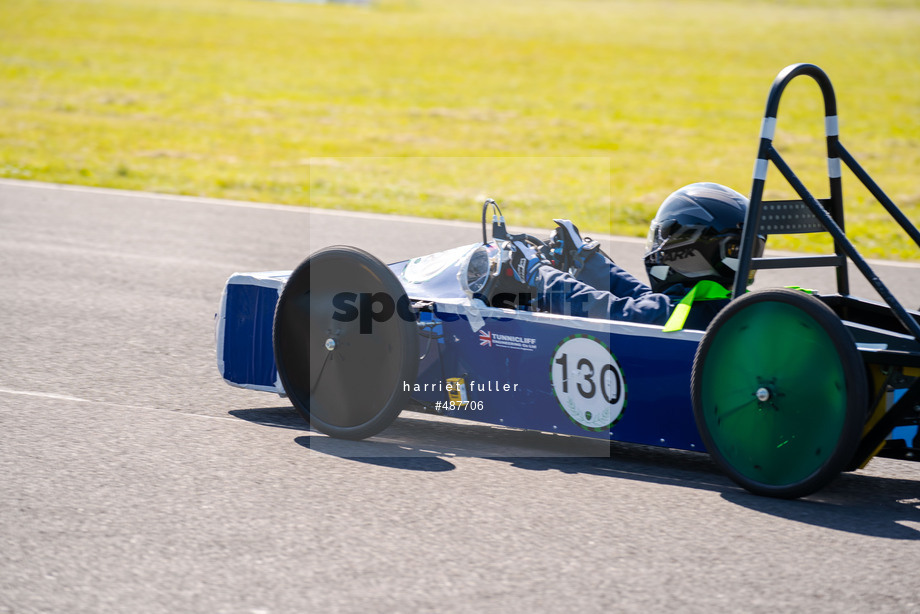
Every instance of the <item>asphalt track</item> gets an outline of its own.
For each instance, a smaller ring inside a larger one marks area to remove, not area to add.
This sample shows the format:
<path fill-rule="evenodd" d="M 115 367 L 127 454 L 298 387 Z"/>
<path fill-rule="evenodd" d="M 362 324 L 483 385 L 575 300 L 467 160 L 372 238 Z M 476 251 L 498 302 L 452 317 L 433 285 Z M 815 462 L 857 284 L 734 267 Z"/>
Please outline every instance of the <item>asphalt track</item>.
<path fill-rule="evenodd" d="M 678 611 L 683 612 L 920 612 L 920 464 L 879 458 L 804 501 L 779 501 L 750 496 L 721 475 L 705 455 L 623 445 L 608 452 L 575 439 L 505 430 L 409 413 L 372 441 L 347 444 L 312 432 L 280 397 L 229 387 L 215 371 L 213 319 L 223 285 L 232 272 L 292 268 L 311 251 L 328 244 L 351 243 L 391 261 L 478 239 L 476 226 L 0 180 L 0 612 L 512 612 Z M 920 304 L 920 268 L 913 264 L 878 267 L 911 308 Z M 638 270 L 639 241 L 616 240 L 607 249 L 628 268 Z M 799 275 L 793 282 L 816 287 L 828 281 Z"/>

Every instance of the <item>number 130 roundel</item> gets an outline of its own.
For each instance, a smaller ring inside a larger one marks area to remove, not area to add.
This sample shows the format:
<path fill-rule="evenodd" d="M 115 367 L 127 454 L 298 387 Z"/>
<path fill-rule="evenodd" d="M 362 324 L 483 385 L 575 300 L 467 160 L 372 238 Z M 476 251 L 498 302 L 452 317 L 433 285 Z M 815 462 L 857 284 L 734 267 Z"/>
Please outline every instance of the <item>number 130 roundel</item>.
<path fill-rule="evenodd" d="M 575 335 L 563 339 L 556 348 L 551 365 L 551 377 L 554 393 L 561 407 L 574 422 L 586 430 L 601 431 L 610 428 L 621 416 L 626 403 L 626 387 L 621 368 L 606 345 L 590 335 Z"/>

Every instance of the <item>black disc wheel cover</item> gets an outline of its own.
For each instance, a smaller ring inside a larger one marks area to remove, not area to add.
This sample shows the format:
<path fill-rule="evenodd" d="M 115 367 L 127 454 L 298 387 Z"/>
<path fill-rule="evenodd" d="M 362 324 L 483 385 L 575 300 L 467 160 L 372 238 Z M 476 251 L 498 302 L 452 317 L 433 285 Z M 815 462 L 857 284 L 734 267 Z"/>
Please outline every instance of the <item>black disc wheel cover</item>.
<path fill-rule="evenodd" d="M 279 378 L 294 407 L 319 431 L 338 438 L 361 439 L 377 434 L 391 424 L 406 404 L 417 374 L 418 362 L 418 336 L 415 322 L 395 311 L 386 318 L 381 312 L 387 296 L 394 304 L 408 305 L 403 287 L 389 268 L 375 257 L 357 248 L 338 246 L 317 251 L 294 270 L 281 293 L 275 312 L 273 331 L 273 350 Z M 380 320 L 373 319 L 371 314 L 364 314 L 364 332 L 361 315 L 357 312 L 362 296 L 379 298 L 371 308 Z"/>

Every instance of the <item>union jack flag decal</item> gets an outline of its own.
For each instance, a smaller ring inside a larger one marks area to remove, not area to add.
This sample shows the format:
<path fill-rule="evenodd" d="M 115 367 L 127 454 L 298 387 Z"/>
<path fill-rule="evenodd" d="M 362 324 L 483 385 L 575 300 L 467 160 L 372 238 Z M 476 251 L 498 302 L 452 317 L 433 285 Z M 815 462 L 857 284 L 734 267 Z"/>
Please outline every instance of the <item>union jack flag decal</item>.
<path fill-rule="evenodd" d="M 487 346 L 492 347 L 492 333 L 485 331 L 480 331 L 479 336 L 481 346 Z"/>

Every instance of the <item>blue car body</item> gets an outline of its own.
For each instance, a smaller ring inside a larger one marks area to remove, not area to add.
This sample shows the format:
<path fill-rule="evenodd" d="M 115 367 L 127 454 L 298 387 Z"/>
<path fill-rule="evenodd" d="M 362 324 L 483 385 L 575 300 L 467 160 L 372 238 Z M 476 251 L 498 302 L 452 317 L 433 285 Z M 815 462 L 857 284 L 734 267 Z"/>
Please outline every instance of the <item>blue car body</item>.
<path fill-rule="evenodd" d="M 419 313 L 419 363 L 416 381 L 404 383 L 415 402 L 442 415 L 495 425 L 591 438 L 701 451 L 705 449 L 694 420 L 689 391 L 694 356 L 704 330 L 663 331 L 663 326 L 574 317 L 488 306 L 467 296 L 459 282 L 466 255 L 478 245 L 474 244 L 388 265 L 414 303 L 427 305 Z M 273 318 L 276 303 L 290 271 L 234 274 L 226 284 L 218 316 L 217 337 L 218 368 L 226 382 L 239 387 L 284 394 L 272 353 Z M 892 436 L 910 442 L 916 437 L 917 426 L 898 427 Z"/>

